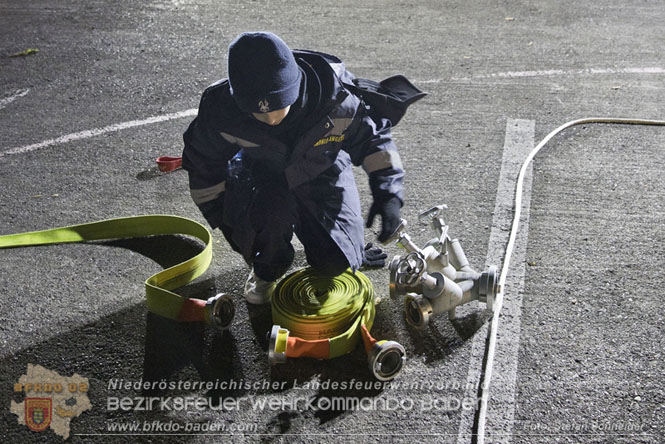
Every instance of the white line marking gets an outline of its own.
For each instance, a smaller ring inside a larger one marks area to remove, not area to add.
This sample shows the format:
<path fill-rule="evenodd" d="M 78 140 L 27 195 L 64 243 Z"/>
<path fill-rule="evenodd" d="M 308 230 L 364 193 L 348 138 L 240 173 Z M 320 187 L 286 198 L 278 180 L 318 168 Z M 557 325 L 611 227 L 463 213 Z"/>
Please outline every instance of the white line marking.
<path fill-rule="evenodd" d="M 521 334 L 521 319 L 526 269 L 533 164 L 531 163 L 524 178 L 520 223 L 520 228 L 516 237 L 512 263 L 504 287 L 503 295 L 504 299 L 500 317 L 500 328 L 497 334 L 496 348 L 492 381 L 492 390 L 488 407 L 486 432 L 492 443 L 511 443 L 516 403 L 516 389 L 518 369 L 518 357 Z M 531 126 L 523 136 L 525 140 L 515 142 L 520 150 L 520 163 L 534 147 L 534 124 L 531 120 Z M 514 196 L 514 186 L 510 186 L 510 202 Z M 521 168 L 521 162 L 517 169 Z"/>
<path fill-rule="evenodd" d="M 30 90 L 31 89 L 24 89 L 22 90 L 17 90 L 12 96 L 1 99 L 0 100 L 0 109 L 4 108 L 6 106 L 17 99 L 18 98 L 27 95 Z"/>
<path fill-rule="evenodd" d="M 665 68 L 657 67 L 649 67 L 639 68 L 629 68 L 615 69 L 611 68 L 605 69 L 600 69 L 594 68 L 578 70 L 548 70 L 526 71 L 503 72 L 477 75 L 470 77 L 453 77 L 448 80 L 444 79 L 415 80 L 414 83 L 426 84 L 441 83 L 448 81 L 469 81 L 500 78 L 518 78 L 541 77 L 547 77 L 573 75 L 597 75 L 620 74 L 665 74 Z"/>
<path fill-rule="evenodd" d="M 69 142 L 97 136 L 108 133 L 130 128 L 192 116 L 197 115 L 198 109 L 190 109 L 184 111 L 157 116 L 150 117 L 142 120 L 135 120 L 111 125 L 101 128 L 97 128 L 69 134 L 37 143 L 9 149 L 0 153 L 0 158 L 8 155 L 21 154 L 45 148 L 50 146 L 63 144 Z"/>
<path fill-rule="evenodd" d="M 492 382 L 494 390 L 490 405 L 491 411 L 487 418 L 499 418 L 499 430 L 508 433 L 506 442 L 510 440 L 514 410 L 514 396 L 517 365 L 517 357 L 520 335 L 520 321 L 528 229 L 528 222 L 531 191 L 531 173 L 525 177 L 523 199 L 522 228 L 517 239 L 513 266 L 518 269 L 505 284 L 509 291 L 504 290 L 505 299 L 501 315 L 502 329 L 501 353 L 497 354 L 496 364 L 501 360 L 500 371 L 496 372 Z M 535 121 L 511 119 L 507 122 L 502 162 L 486 259 L 486 264 L 499 266 L 502 261 L 512 222 L 514 190 L 522 163 L 534 146 Z M 472 390 L 479 387 L 485 352 L 485 346 L 488 333 L 488 323 L 484 325 L 473 337 L 471 355 L 467 377 L 465 399 L 477 399 L 479 393 Z M 468 444 L 472 439 L 475 410 L 463 410 L 458 431 L 457 444 Z"/>

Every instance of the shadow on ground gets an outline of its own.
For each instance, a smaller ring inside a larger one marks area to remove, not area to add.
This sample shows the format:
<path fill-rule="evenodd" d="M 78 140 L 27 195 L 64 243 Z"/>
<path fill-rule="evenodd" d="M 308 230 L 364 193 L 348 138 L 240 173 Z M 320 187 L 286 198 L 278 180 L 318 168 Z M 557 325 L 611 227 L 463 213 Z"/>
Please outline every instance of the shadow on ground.
<path fill-rule="evenodd" d="M 106 433 L 108 424 L 115 422 L 173 421 L 183 423 L 192 421 L 188 416 L 158 409 L 150 411 L 126 411 L 111 408 L 108 399 L 118 397 L 167 396 L 195 396 L 210 397 L 212 405 L 221 398 L 249 396 L 267 393 L 243 388 L 228 390 L 214 389 L 195 392 L 182 389 L 160 388 L 160 382 L 183 381 L 237 381 L 257 379 L 262 372 L 243 367 L 254 362 L 242 356 L 240 338 L 235 338 L 231 331 L 218 332 L 202 323 L 181 323 L 148 313 L 142 300 L 135 305 L 53 337 L 44 331 L 45 340 L 0 360 L 0 380 L 5 387 L 11 387 L 26 372 L 28 364 L 38 364 L 63 376 L 78 374 L 89 379 L 89 396 L 93 408 L 72 421 L 70 442 L 85 442 L 91 438 L 76 434 Z M 268 392 L 278 394 L 314 380 L 340 384 L 353 380 L 358 381 L 362 388 L 341 391 L 327 387 L 315 389 L 314 400 L 339 396 L 370 398 L 380 395 L 384 389 L 371 375 L 363 347 L 359 346 L 349 355 L 325 361 L 310 359 L 289 360 L 286 364 L 270 367 L 265 362 L 259 365 L 270 382 L 284 382 L 282 389 Z M 408 330 L 410 355 L 425 355 L 428 362 L 443 360 L 479 328 L 482 318 L 476 313 L 451 323 L 434 323 L 425 333 Z M 179 236 L 156 236 L 147 238 L 107 241 L 100 244 L 116 248 L 126 248 L 150 258 L 165 268 L 186 260 L 201 251 L 201 243 Z M 320 425 L 339 419 L 353 412 L 329 409 L 305 413 L 284 411 L 271 413 L 260 433 L 283 435 L 292 429 L 294 421 L 316 422 Z M 268 346 L 267 334 L 272 325 L 269 306 L 247 306 L 247 311 L 239 310 L 240 316 L 234 323 L 249 321 L 252 331 L 247 334 L 264 353 Z M 0 426 L 5 432 L 5 442 L 44 442 L 44 438 L 55 441 L 60 439 L 51 430 L 37 434 L 18 424 L 16 418 L 7 407 L 0 416 Z M 181 294 L 205 299 L 217 293 L 217 282 L 234 282 L 243 269 L 191 284 L 180 290 Z M 402 333 L 387 321 L 391 314 L 379 308 L 372 334 L 378 339 L 390 339 Z M 94 442 L 124 442 L 122 436 L 94 437 Z M 160 442 L 185 442 L 191 438 L 184 436 L 160 437 Z M 25 394 L 12 392 L 11 398 L 16 402 L 23 401 Z M 440 333 L 438 327 L 457 330 L 458 334 Z M 136 436 L 135 442 L 148 442 L 148 438 Z M 134 385 L 138 380 L 147 383 L 148 387 Z"/>

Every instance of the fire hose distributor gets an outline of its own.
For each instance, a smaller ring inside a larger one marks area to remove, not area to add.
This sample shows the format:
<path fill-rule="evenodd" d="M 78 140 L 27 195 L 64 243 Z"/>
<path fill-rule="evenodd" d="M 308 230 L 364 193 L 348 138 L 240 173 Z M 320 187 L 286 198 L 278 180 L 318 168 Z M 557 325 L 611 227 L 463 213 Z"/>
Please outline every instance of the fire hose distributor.
<path fill-rule="evenodd" d="M 497 266 L 490 266 L 486 271 L 479 273 L 471 268 L 459 241 L 448 236 L 448 227 L 443 220 L 442 213 L 447 206 L 441 205 L 431 208 L 420 215 L 418 220 L 428 222 L 439 237 L 429 241 L 422 249 L 415 244 L 405 230 L 407 225 L 405 219 L 390 239 L 386 243 L 395 242 L 408 252 L 404 255 L 394 257 L 389 264 L 390 276 L 390 296 L 405 296 L 405 318 L 410 325 L 421 329 L 427 326 L 431 316 L 448 311 L 450 320 L 455 319 L 455 307 L 476 300 L 486 303 L 489 310 L 493 310 L 494 298 L 499 292 Z"/>

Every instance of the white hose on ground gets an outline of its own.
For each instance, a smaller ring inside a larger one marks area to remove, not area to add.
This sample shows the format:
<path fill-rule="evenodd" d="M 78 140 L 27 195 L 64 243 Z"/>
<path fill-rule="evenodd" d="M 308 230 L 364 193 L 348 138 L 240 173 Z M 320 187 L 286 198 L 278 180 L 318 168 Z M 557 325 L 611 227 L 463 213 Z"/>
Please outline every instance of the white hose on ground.
<path fill-rule="evenodd" d="M 481 400 L 474 434 L 477 438 L 477 444 L 485 444 L 485 428 L 487 417 L 487 409 L 489 398 L 489 386 L 491 379 L 498 327 L 500 314 L 503 302 L 503 293 L 518 230 L 522 204 L 523 182 L 529 165 L 540 150 L 556 135 L 566 129 L 576 125 L 597 123 L 616 124 L 650 125 L 665 126 L 665 121 L 623 118 L 585 118 L 567 122 L 551 132 L 532 150 L 525 160 L 520 170 L 517 182 L 514 206 L 514 215 L 509 239 L 499 280 L 500 292 L 496 297 L 490 328 L 486 353 L 485 367 L 483 371 L 481 383 Z"/>

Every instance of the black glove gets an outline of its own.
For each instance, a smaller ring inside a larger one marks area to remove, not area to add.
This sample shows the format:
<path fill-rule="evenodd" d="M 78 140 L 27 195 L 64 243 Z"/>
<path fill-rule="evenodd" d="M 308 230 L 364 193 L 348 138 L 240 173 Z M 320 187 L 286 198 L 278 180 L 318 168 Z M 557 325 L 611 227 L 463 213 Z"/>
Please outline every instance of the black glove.
<path fill-rule="evenodd" d="M 377 239 L 381 242 L 385 242 L 397 229 L 401 222 L 400 212 L 401 202 L 397 197 L 392 197 L 387 200 L 380 202 L 375 200 L 372 205 L 369 211 L 366 227 L 369 228 L 372 226 L 375 216 L 379 214 L 381 215 L 381 231 Z"/>
<path fill-rule="evenodd" d="M 371 242 L 364 247 L 363 255 L 362 268 L 381 268 L 385 266 L 385 259 L 387 258 L 387 254 L 379 247 L 374 247 Z"/>

